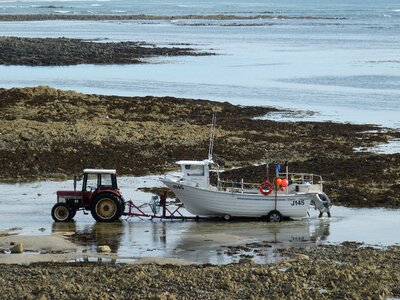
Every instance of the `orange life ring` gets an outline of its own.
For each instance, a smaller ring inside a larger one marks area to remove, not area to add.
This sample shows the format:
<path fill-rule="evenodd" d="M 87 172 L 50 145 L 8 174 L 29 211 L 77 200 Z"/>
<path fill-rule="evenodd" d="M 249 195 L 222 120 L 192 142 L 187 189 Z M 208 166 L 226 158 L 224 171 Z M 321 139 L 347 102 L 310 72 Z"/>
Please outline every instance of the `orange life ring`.
<path fill-rule="evenodd" d="M 273 192 L 273 185 L 268 181 L 266 181 L 261 183 L 259 189 L 260 193 L 261 193 L 266 196 Z M 264 189 L 264 186 L 267 185 L 269 186 L 269 189 L 267 190 Z"/>

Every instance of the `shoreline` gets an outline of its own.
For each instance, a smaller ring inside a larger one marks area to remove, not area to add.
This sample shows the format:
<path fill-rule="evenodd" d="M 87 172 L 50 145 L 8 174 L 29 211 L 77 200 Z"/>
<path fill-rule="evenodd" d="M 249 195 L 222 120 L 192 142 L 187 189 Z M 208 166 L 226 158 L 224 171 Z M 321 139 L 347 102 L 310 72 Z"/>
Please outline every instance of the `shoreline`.
<path fill-rule="evenodd" d="M 85 94 L 46 87 L 0 89 L 0 166 L 2 170 L 0 181 L 35 181 L 53 178 L 62 179 L 71 178 L 86 168 L 116 168 L 119 175 L 129 175 L 138 176 L 164 173 L 176 168 L 175 161 L 183 159 L 204 159 L 209 143 L 209 124 L 212 111 L 217 111 L 217 127 L 214 158 L 226 171 L 236 166 L 241 168 L 224 172 L 224 180 L 239 180 L 244 177 L 247 182 L 262 182 L 266 175 L 265 166 L 253 166 L 254 162 L 289 162 L 289 169 L 294 172 L 309 172 L 323 176 L 327 193 L 335 204 L 360 207 L 400 207 L 400 186 L 399 181 L 400 154 L 380 154 L 355 152 L 353 148 L 362 147 L 367 148 L 400 137 L 400 132 L 393 129 L 387 129 L 372 125 L 360 125 L 325 122 L 280 122 L 253 119 L 255 117 L 278 111 L 271 107 L 242 106 L 205 100 L 182 99 L 170 97 L 125 97 Z M 269 173 L 273 174 L 273 164 Z"/>
<path fill-rule="evenodd" d="M 136 298 L 145 299 L 253 299 L 262 297 L 285 298 L 329 299 L 338 298 L 395 298 L 400 296 L 398 281 L 400 274 L 400 266 L 397 262 L 400 251 L 400 246 L 391 246 L 384 250 L 377 249 L 350 242 L 346 242 L 336 246 L 328 245 L 310 247 L 309 249 L 293 248 L 279 251 L 285 259 L 273 264 L 257 265 L 246 259 L 234 264 L 222 265 L 178 265 L 165 259 L 155 260 L 150 264 L 136 264 L 84 263 L 37 263 L 26 265 L 2 265 L 0 272 L 2 280 L 0 291 L 6 299 L 23 298 L 60 299 L 100 297 L 118 299 Z"/>
<path fill-rule="evenodd" d="M 195 56 L 216 55 L 213 53 L 198 51 L 192 48 L 170 47 L 159 47 L 153 44 L 149 44 L 142 42 L 99 42 L 87 40 L 66 38 L 62 37 L 58 38 L 40 38 L 0 37 L 0 65 L 17 66 L 17 65 L 36 66 L 68 66 L 82 64 L 135 64 L 146 63 L 146 59 L 154 57 L 171 56 Z"/>
<path fill-rule="evenodd" d="M 122 15 L 102 14 L 96 15 L 74 14 L 0 14 L 0 21 L 36 21 L 59 20 L 75 20 L 88 21 L 116 20 L 114 21 L 123 20 L 164 20 L 168 21 L 173 20 L 253 20 L 262 19 L 266 20 L 271 19 L 283 19 L 288 20 L 292 19 L 297 20 L 307 19 L 314 20 L 344 20 L 347 18 L 340 17 L 334 18 L 330 17 L 308 16 L 290 16 L 269 14 L 247 15 L 218 14 L 212 15 L 178 15 L 174 16 L 152 15 L 139 14 L 137 15 Z"/>

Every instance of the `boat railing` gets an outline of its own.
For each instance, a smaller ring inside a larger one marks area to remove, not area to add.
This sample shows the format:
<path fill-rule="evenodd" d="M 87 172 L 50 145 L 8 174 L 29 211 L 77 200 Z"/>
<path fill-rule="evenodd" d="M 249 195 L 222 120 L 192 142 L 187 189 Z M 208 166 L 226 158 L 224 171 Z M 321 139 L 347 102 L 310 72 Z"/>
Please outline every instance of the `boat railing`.
<path fill-rule="evenodd" d="M 311 184 L 311 185 L 315 184 L 319 184 L 320 186 L 321 192 L 323 188 L 323 183 L 322 176 L 320 175 L 308 173 L 278 173 L 279 177 L 282 178 L 287 178 L 289 182 L 289 185 L 294 184 Z"/>
<path fill-rule="evenodd" d="M 259 192 L 260 183 L 248 183 L 243 181 L 243 179 L 239 182 L 223 180 L 217 179 L 217 190 L 222 191 L 241 193 L 252 193 L 257 194 Z M 304 173 L 279 173 L 279 178 L 287 178 L 289 182 L 289 185 L 318 185 L 321 192 L 323 191 L 323 183 L 322 176 L 316 174 Z"/>
<path fill-rule="evenodd" d="M 260 183 L 248 183 L 243 181 L 243 179 L 239 182 L 222 180 L 218 180 L 217 183 L 217 188 L 219 191 L 223 191 L 241 193 L 253 193 L 255 194 L 259 192 L 259 187 Z"/>

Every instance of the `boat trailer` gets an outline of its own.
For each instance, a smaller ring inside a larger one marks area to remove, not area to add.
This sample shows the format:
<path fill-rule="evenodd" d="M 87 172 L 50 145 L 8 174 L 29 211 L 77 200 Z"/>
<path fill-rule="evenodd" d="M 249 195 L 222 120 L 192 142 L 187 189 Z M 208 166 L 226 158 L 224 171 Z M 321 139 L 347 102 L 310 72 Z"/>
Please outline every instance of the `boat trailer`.
<path fill-rule="evenodd" d="M 170 209 L 168 206 L 166 193 L 165 192 L 160 196 L 153 196 L 150 203 L 145 203 L 141 205 L 137 205 L 131 200 L 125 202 L 128 208 L 121 216 L 133 217 L 144 218 L 156 219 L 183 220 L 198 220 L 201 218 L 198 216 L 187 216 L 182 214 L 180 210 L 183 208 L 183 204 L 181 203 L 176 204 L 174 208 Z M 151 206 L 152 214 L 147 213 L 142 210 L 146 206 Z M 161 209 L 163 213 L 159 214 Z"/>

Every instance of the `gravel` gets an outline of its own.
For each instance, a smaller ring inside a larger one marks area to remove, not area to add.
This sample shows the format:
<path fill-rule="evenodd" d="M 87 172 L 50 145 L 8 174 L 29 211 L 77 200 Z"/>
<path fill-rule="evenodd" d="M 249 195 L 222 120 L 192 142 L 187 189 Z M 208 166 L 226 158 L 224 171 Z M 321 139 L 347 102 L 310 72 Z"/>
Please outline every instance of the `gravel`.
<path fill-rule="evenodd" d="M 210 265 L 192 265 L 188 266 L 172 265 L 159 266 L 154 264 L 142 265 L 94 263 L 45 263 L 26 265 L 0 265 L 0 291 L 4 299 L 318 299 L 385 299 L 389 297 L 400 297 L 400 247 L 395 246 L 384 249 L 368 247 L 353 243 L 346 243 L 342 245 L 330 246 L 315 246 L 308 249 L 293 248 L 280 251 L 288 258 L 280 263 L 265 265 L 257 265 L 247 260 L 242 263 L 222 266 Z"/>

